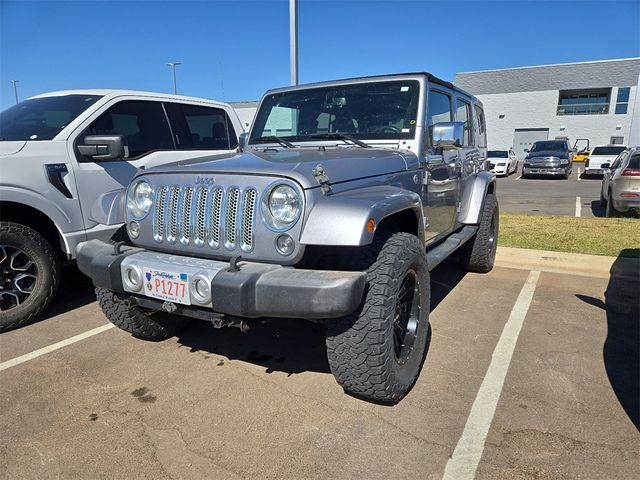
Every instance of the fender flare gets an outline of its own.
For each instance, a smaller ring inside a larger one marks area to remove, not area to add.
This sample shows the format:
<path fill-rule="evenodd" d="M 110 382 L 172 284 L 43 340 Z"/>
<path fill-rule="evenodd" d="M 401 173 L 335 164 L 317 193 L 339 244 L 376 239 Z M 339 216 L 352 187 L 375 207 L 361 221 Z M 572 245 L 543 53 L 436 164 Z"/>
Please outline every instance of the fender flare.
<path fill-rule="evenodd" d="M 127 189 L 123 188 L 107 192 L 102 194 L 97 198 L 92 206 L 89 218 L 99 224 L 112 226 L 124 224 L 126 220 L 125 210 L 126 196 Z"/>
<path fill-rule="evenodd" d="M 495 194 L 496 188 L 496 179 L 494 174 L 486 171 L 481 171 L 475 177 L 465 188 L 462 197 L 461 202 L 462 208 L 458 215 L 458 222 L 464 224 L 478 224 L 480 221 L 481 214 L 486 196 L 489 191 Z"/>
<path fill-rule="evenodd" d="M 368 219 L 374 219 L 377 225 L 390 216 L 405 211 L 411 211 L 415 216 L 418 229 L 418 236 L 424 241 L 424 223 L 422 215 L 422 205 L 420 197 L 416 192 L 392 186 L 373 186 L 322 197 L 312 206 L 306 219 L 300 239 L 300 244 L 313 245 L 340 246 L 361 246 L 370 244 L 376 232 L 370 233 L 367 228 Z"/>

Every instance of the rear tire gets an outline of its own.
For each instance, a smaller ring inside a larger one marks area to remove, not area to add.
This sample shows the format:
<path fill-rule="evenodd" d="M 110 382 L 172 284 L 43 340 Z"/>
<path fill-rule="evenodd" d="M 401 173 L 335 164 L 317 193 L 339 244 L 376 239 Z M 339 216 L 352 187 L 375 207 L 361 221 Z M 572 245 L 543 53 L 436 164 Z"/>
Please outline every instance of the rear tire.
<path fill-rule="evenodd" d="M 359 309 L 350 315 L 341 319 L 329 321 L 326 340 L 328 358 L 332 373 L 345 392 L 364 399 L 380 403 L 393 404 L 402 399 L 411 389 L 419 376 L 428 346 L 430 293 L 429 278 L 424 245 L 417 237 L 408 233 L 400 232 L 387 237 L 380 235 L 361 257 L 369 264 L 361 269 L 367 271 L 368 287 L 365 300 Z"/>
<path fill-rule="evenodd" d="M 611 218 L 620 216 L 620 212 L 618 212 L 612 204 L 611 200 L 607 201 L 605 207 L 606 207 L 605 212 L 605 216 Z M 611 193 L 609 190 L 609 194 L 608 197 L 610 198 L 611 197 Z"/>
<path fill-rule="evenodd" d="M 499 209 L 497 200 L 494 194 L 488 194 L 485 199 L 481 216 L 478 230 L 475 235 L 464 244 L 460 250 L 460 255 L 461 261 L 466 269 L 473 272 L 486 273 L 493 269 L 497 247 L 499 227 Z"/>
<path fill-rule="evenodd" d="M 20 327 L 30 323 L 37 319 L 50 304 L 54 297 L 60 281 L 60 262 L 49 242 L 40 234 L 27 226 L 11 222 L 0 222 L 0 332 Z"/>

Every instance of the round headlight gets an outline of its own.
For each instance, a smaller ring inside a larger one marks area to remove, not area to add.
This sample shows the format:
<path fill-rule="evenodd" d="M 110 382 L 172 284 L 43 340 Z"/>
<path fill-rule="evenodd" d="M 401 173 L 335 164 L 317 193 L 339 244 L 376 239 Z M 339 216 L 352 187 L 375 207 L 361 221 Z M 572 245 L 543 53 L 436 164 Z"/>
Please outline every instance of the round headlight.
<path fill-rule="evenodd" d="M 149 212 L 151 208 L 153 200 L 153 190 L 149 183 L 144 180 L 140 180 L 133 184 L 129 189 L 127 195 L 127 209 L 128 213 L 133 219 L 142 220 Z"/>
<path fill-rule="evenodd" d="M 270 213 L 277 222 L 288 225 L 295 221 L 299 216 L 301 205 L 301 201 L 299 196 L 295 189 L 288 185 L 283 184 L 276 187 L 270 192 L 268 203 Z"/>

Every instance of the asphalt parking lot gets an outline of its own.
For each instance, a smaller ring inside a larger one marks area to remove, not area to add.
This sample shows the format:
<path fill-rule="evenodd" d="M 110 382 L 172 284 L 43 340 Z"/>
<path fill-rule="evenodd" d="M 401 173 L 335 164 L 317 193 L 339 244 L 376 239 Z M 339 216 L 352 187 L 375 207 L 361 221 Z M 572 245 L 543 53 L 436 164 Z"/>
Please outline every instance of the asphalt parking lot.
<path fill-rule="evenodd" d="M 499 177 L 497 193 L 501 211 L 515 213 L 550 214 L 568 216 L 593 217 L 605 217 L 605 210 L 599 203 L 602 178 L 597 176 L 586 178 L 580 174 L 584 169 L 584 163 L 575 163 L 569 179 L 546 177 L 521 178 L 522 162 L 519 162 L 518 173 L 512 174 L 508 177 Z"/>
<path fill-rule="evenodd" d="M 68 270 L 64 289 L 48 318 L 27 327 L 0 335 L 0 478 L 128 478 L 303 479 L 474 478 L 545 479 L 636 479 L 639 464 L 638 405 L 638 310 L 621 298 L 621 290 L 638 287 L 611 279 L 496 267 L 489 275 L 466 274 L 449 260 L 432 272 L 432 333 L 428 354 L 419 380 L 405 400 L 393 407 L 370 404 L 345 395 L 329 373 L 321 326 L 303 321 L 270 321 L 244 334 L 232 328 L 217 330 L 205 323 L 194 323 L 177 338 L 157 343 L 142 342 L 109 325 L 93 298 L 91 289 L 78 271 Z M 69 345 L 44 354 L 49 346 L 68 339 Z"/>

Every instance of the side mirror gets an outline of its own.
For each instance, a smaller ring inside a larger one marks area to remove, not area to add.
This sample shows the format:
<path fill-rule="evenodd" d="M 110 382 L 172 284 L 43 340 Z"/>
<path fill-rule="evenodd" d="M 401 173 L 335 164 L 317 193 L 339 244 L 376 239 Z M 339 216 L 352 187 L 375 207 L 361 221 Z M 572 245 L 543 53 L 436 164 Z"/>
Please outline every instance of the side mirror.
<path fill-rule="evenodd" d="M 525 154 L 526 153 L 529 153 L 531 151 L 528 149 L 524 149 Z"/>
<path fill-rule="evenodd" d="M 239 147 L 240 151 L 244 150 L 248 142 L 249 134 L 248 132 L 242 132 L 239 136 Z"/>
<path fill-rule="evenodd" d="M 605 163 L 601 164 L 601 169 L 610 169 L 611 164 L 609 163 Z"/>
<path fill-rule="evenodd" d="M 107 160 L 124 159 L 128 158 L 129 152 L 124 135 L 90 135 L 83 138 L 83 144 L 77 145 L 78 150 L 82 156 L 89 157 L 95 160 Z"/>
<path fill-rule="evenodd" d="M 464 130 L 464 122 L 442 122 L 434 124 L 432 128 L 433 147 L 448 150 L 462 148 L 463 144 Z"/>

